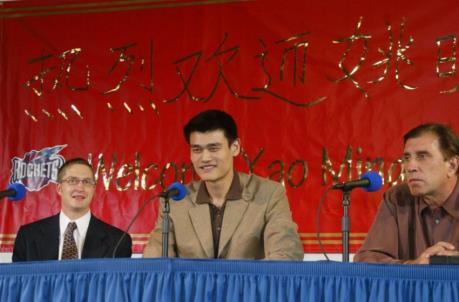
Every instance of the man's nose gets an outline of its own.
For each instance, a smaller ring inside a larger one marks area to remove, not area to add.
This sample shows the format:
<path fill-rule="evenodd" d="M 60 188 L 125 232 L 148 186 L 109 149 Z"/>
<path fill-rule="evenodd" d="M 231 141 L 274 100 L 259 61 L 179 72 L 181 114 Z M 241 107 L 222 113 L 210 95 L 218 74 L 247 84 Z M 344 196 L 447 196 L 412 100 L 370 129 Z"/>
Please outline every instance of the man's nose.
<path fill-rule="evenodd" d="M 211 159 L 211 155 L 209 151 L 210 150 L 204 149 L 202 153 L 202 158 L 201 156 L 202 161 L 209 161 Z"/>
<path fill-rule="evenodd" d="M 79 180 L 77 184 L 76 185 L 77 188 L 80 189 L 84 189 L 84 187 L 83 180 Z"/>
<path fill-rule="evenodd" d="M 417 171 L 417 161 L 413 158 L 408 159 L 404 160 L 403 165 L 404 168 L 406 172 L 411 173 Z"/>

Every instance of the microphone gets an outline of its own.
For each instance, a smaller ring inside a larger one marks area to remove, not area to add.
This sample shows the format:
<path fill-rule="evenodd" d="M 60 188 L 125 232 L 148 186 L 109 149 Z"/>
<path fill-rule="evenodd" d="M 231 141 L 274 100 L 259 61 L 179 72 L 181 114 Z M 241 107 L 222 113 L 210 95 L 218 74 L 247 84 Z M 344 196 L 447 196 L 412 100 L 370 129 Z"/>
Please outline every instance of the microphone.
<path fill-rule="evenodd" d="M 181 183 L 177 182 L 172 183 L 167 190 L 167 191 L 160 193 L 160 197 L 162 197 L 166 199 L 172 199 L 175 201 L 179 201 L 183 199 L 186 195 L 187 191 L 186 187 Z"/>
<path fill-rule="evenodd" d="M 7 198 L 11 201 L 17 201 L 21 200 L 25 197 L 26 193 L 26 189 L 24 185 L 20 183 L 11 183 L 7 188 L 7 190 L 1 191 L 0 192 L 0 198 L 9 197 Z"/>
<path fill-rule="evenodd" d="M 115 258 L 118 249 L 121 243 L 140 214 L 149 202 L 159 197 L 167 198 L 167 199 L 171 198 L 176 201 L 180 201 L 186 196 L 187 192 L 186 187 L 182 184 L 178 182 L 174 182 L 166 191 L 155 195 L 145 200 L 145 201 L 130 222 L 126 230 L 120 238 L 115 246 L 112 254 L 112 258 Z"/>
<path fill-rule="evenodd" d="M 373 171 L 369 171 L 364 173 L 360 179 L 350 181 L 336 184 L 332 186 L 332 189 L 338 189 L 344 191 L 349 191 L 353 189 L 358 187 L 362 187 L 365 191 L 370 192 L 378 191 L 382 186 L 382 179 L 378 172 Z"/>

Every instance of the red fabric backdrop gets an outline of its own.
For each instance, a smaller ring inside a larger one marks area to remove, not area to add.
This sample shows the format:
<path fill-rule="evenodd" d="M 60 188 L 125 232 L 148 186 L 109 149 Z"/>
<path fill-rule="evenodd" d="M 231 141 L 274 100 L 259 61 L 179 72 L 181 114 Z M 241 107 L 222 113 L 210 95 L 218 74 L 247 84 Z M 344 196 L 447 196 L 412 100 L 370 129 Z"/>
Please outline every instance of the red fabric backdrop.
<path fill-rule="evenodd" d="M 192 177 L 187 146 L 182 135 L 182 126 L 194 114 L 207 108 L 219 108 L 232 113 L 238 124 L 245 155 L 237 159 L 237 168 L 281 181 L 285 185 L 306 253 L 320 250 L 316 238 L 316 212 L 321 195 L 334 182 L 357 178 L 366 170 L 379 171 L 387 187 L 403 180 L 398 160 L 401 154 L 403 133 L 422 122 L 446 122 L 458 130 L 459 102 L 459 77 L 456 73 L 456 36 L 459 32 L 459 7 L 456 1 L 313 1 L 210 1 L 45 1 L 3 2 L 0 11 L 0 171 L 0 186 L 5 187 L 12 181 L 21 181 L 29 187 L 27 197 L 20 202 L 0 201 L 0 251 L 11 251 L 19 225 L 54 214 L 59 210 L 59 200 L 55 191 L 55 171 L 62 160 L 78 156 L 90 158 L 97 173 L 98 185 L 92 209 L 97 216 L 121 228 L 125 228 L 144 200 L 163 189 L 174 180 L 189 181 Z M 355 251 L 361 244 L 376 212 L 382 193 L 365 193 L 357 189 L 351 196 L 351 250 Z M 321 233 L 328 252 L 341 252 L 341 192 L 330 192 L 321 214 Z M 141 252 L 157 217 L 157 202 L 152 202 L 131 229 L 136 252 Z"/>

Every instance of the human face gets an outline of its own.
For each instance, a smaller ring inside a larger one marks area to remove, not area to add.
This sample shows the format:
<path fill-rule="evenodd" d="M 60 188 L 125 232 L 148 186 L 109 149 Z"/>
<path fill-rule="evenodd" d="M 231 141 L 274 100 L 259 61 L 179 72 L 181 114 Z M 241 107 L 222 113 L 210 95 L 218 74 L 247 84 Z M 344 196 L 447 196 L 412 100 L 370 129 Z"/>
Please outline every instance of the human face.
<path fill-rule="evenodd" d="M 438 137 L 433 133 L 428 132 L 418 137 L 412 138 L 407 140 L 405 145 L 403 159 L 403 166 L 405 170 L 410 191 L 415 196 L 424 196 L 427 202 L 431 201 L 437 204 L 444 202 L 451 192 L 457 180 L 456 173 L 458 161 L 456 156 L 446 160 L 441 151 Z"/>
<path fill-rule="evenodd" d="M 239 154 L 240 150 L 240 144 L 238 138 L 230 146 L 224 134 L 223 130 L 213 130 L 215 131 L 201 132 L 192 132 L 190 136 L 190 141 L 191 159 L 194 169 L 201 179 L 207 183 L 213 183 L 225 185 L 229 185 L 231 183 L 233 176 L 233 158 Z"/>
<path fill-rule="evenodd" d="M 94 180 L 93 174 L 90 168 L 84 165 L 78 164 L 74 164 L 65 169 L 62 180 L 57 186 L 57 191 L 61 198 L 61 207 L 63 212 L 71 219 L 76 219 L 87 213 L 95 191 L 95 185 L 91 184 L 84 184 L 81 180 L 85 179 L 90 180 Z M 66 182 L 69 178 L 77 178 L 80 180 L 77 185 L 72 185 Z"/>

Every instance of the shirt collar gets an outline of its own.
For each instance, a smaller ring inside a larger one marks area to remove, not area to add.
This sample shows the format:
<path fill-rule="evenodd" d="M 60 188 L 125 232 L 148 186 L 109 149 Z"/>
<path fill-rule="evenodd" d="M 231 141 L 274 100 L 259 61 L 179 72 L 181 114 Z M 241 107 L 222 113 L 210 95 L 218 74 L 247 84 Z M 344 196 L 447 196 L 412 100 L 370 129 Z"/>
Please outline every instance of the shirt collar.
<path fill-rule="evenodd" d="M 457 181 L 454 189 L 443 205 L 443 207 L 450 215 L 459 220 L 459 181 Z"/>
<path fill-rule="evenodd" d="M 450 215 L 456 219 L 459 220 L 459 180 L 458 180 L 453 191 L 443 204 L 441 207 L 442 208 Z M 428 208 L 428 204 L 421 198 L 420 210 L 421 212 L 425 209 Z"/>
<path fill-rule="evenodd" d="M 237 172 L 235 172 L 228 192 L 225 198 L 225 200 L 237 200 L 242 198 L 242 185 L 241 187 L 239 176 Z M 209 195 L 204 181 L 200 183 L 196 199 L 196 203 L 199 204 L 212 204 L 212 202 Z"/>
<path fill-rule="evenodd" d="M 75 222 L 77 226 L 77 230 L 80 235 L 80 236 L 85 237 L 89 224 L 91 216 L 91 212 L 89 211 L 81 217 L 73 221 L 73 222 Z M 61 211 L 60 214 L 59 218 L 60 222 L 60 232 L 62 235 L 65 231 L 69 222 L 72 222 L 72 220 Z"/>

